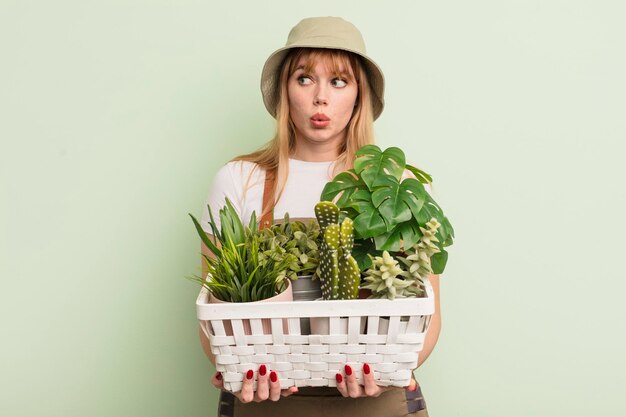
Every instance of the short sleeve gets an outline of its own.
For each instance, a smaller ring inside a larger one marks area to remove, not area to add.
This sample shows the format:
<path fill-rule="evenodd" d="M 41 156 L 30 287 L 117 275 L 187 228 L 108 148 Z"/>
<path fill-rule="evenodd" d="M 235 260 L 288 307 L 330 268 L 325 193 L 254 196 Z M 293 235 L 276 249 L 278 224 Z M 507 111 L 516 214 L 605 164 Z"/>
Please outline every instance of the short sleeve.
<path fill-rule="evenodd" d="M 203 212 L 201 220 L 201 225 L 204 231 L 211 234 L 213 233 L 209 224 L 210 220 L 208 207 L 210 207 L 216 228 L 219 230 L 221 226 L 219 212 L 226 204 L 226 197 L 230 201 L 237 212 L 240 216 L 242 211 L 241 190 L 241 184 L 237 184 L 234 180 L 232 172 L 232 164 L 227 164 L 220 168 L 215 175 L 203 208 Z"/>

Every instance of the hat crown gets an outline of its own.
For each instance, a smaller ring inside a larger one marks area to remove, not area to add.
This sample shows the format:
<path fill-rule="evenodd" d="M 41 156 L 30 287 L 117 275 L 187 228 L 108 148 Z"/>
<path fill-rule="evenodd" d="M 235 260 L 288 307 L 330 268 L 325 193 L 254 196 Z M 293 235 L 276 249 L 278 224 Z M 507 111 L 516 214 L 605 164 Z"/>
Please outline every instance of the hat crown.
<path fill-rule="evenodd" d="M 366 54 L 366 49 L 364 40 L 359 30 L 351 23 L 341 18 L 340 17 L 319 17 L 305 18 L 292 28 L 288 36 L 286 47 L 294 47 L 298 46 L 309 47 L 332 48 L 351 50 L 362 54 Z"/>

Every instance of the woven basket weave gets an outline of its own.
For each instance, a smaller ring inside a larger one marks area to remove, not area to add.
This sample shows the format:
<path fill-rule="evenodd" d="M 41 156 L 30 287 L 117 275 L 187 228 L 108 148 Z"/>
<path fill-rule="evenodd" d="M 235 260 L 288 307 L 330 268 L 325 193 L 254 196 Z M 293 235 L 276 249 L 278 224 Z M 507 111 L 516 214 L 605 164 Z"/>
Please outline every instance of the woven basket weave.
<path fill-rule="evenodd" d="M 353 368 L 358 382 L 363 383 L 361 372 L 363 363 L 370 363 L 377 385 L 407 387 L 417 362 L 434 309 L 434 294 L 430 282 L 425 280 L 426 297 L 389 300 L 362 299 L 358 300 L 310 301 L 283 302 L 208 304 L 208 289 L 202 288 L 196 302 L 198 318 L 202 329 L 209 339 L 212 351 L 216 360 L 216 369 L 222 373 L 225 389 L 234 392 L 240 392 L 244 373 L 251 369 L 255 371 L 264 363 L 268 369 L 277 372 L 282 388 L 293 386 L 336 386 L 336 373 L 341 372 L 346 363 Z M 312 319 L 328 322 L 328 334 L 302 334 L 300 318 Z M 271 320 L 271 334 L 264 334 L 262 319 Z M 244 322 L 249 322 L 251 331 L 244 331 Z M 232 327 L 232 333 L 225 331 Z M 365 329 L 361 324 L 366 321 Z"/>

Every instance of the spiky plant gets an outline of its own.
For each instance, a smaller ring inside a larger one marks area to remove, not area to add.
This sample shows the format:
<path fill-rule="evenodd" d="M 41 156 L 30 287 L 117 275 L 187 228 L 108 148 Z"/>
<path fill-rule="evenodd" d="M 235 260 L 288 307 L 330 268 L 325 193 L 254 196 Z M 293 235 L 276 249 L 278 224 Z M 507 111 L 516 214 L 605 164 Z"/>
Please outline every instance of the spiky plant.
<path fill-rule="evenodd" d="M 260 259 L 258 225 L 255 214 L 252 215 L 248 225 L 244 226 L 238 214 L 230 201 L 226 199 L 226 205 L 219 212 L 221 227 L 217 227 L 211 208 L 208 206 L 210 219 L 209 224 L 212 231 L 213 242 L 195 217 L 190 213 L 191 218 L 201 239 L 214 257 L 203 255 L 207 265 L 208 277 L 193 276 L 188 278 L 211 291 L 215 297 L 223 301 L 236 302 L 247 302 L 267 299 L 283 291 L 286 287 L 285 280 L 280 278 L 280 274 L 285 271 L 292 260 L 288 257 L 280 260 L 266 259 Z"/>
<path fill-rule="evenodd" d="M 364 284 L 360 288 L 369 289 L 372 293 L 369 298 L 386 298 L 391 299 L 409 297 L 415 297 L 421 293 L 422 289 L 419 281 L 413 277 L 405 276 L 405 271 L 402 269 L 397 260 L 386 251 L 383 251 L 382 256 L 371 257 L 372 265 L 369 269 L 365 271 Z"/>
<path fill-rule="evenodd" d="M 417 279 L 421 284 L 432 272 L 430 258 L 441 250 L 435 245 L 438 241 L 436 234 L 441 224 L 434 218 L 426 223 L 426 228 L 420 227 L 422 234 L 419 241 L 411 248 L 406 251 L 406 256 L 397 256 L 396 258 L 403 263 L 404 277 Z"/>
<path fill-rule="evenodd" d="M 360 271 L 357 263 L 351 254 L 354 244 L 354 227 L 351 219 L 346 218 L 339 225 L 339 209 L 333 202 L 320 202 L 315 207 L 315 213 L 320 227 L 320 231 L 323 237 L 319 252 L 320 256 L 320 262 L 317 272 L 321 282 L 322 294 L 324 299 L 356 299 L 358 295 L 358 288 L 360 281 Z"/>

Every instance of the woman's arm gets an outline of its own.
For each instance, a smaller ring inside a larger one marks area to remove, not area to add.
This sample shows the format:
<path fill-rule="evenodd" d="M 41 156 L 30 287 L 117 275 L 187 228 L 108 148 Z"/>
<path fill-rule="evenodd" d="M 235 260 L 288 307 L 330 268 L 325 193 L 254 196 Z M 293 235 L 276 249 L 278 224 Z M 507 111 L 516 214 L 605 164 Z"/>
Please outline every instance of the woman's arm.
<path fill-rule="evenodd" d="M 204 352 L 212 364 L 215 366 L 215 358 L 211 350 L 208 338 L 207 337 L 201 328 L 199 328 L 199 335 L 202 347 Z M 201 243 L 201 253 L 206 256 L 212 259 L 216 259 L 214 255 L 202 241 Z M 202 277 L 206 277 L 208 271 L 205 259 L 202 256 Z M 220 243 L 213 239 L 212 235 L 208 235 L 211 241 L 215 242 L 218 247 L 220 247 Z"/>
<path fill-rule="evenodd" d="M 418 360 L 418 367 L 426 360 L 433 350 L 437 342 L 440 333 L 441 327 L 440 293 L 440 275 L 430 274 L 430 281 L 432 285 L 434 293 L 435 311 L 431 319 L 431 322 L 426 335 L 423 350 L 420 352 Z"/>

